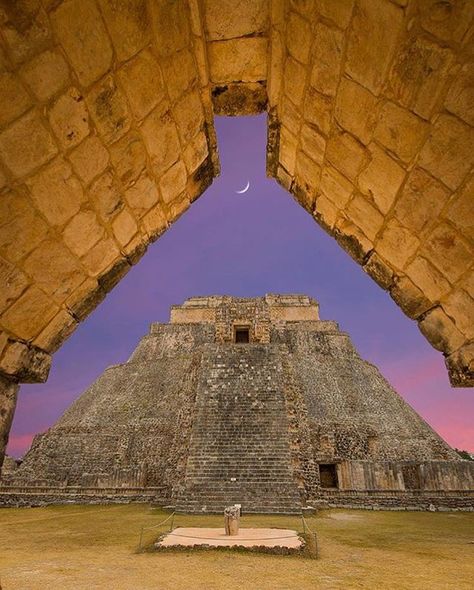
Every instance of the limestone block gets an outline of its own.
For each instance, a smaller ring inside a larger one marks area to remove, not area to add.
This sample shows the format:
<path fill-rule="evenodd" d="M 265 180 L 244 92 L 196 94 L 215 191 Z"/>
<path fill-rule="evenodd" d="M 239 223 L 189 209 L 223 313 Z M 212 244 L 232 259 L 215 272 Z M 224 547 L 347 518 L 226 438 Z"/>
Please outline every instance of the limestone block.
<path fill-rule="evenodd" d="M 420 243 L 417 237 L 401 224 L 396 218 L 392 218 L 388 222 L 376 243 L 376 251 L 386 260 L 399 269 L 403 269 L 408 261 L 415 253 L 419 247 Z"/>
<path fill-rule="evenodd" d="M 318 164 L 322 165 L 324 157 L 326 145 L 326 140 L 318 131 L 308 124 L 304 124 L 301 130 L 300 140 L 303 151 L 313 159 Z"/>
<path fill-rule="evenodd" d="M 370 144 L 369 148 L 371 159 L 367 167 L 361 172 L 358 182 L 361 191 L 365 194 L 371 195 L 377 205 L 382 213 L 387 213 L 390 208 L 403 181 L 405 176 L 405 171 L 391 158 L 386 154 L 375 144 Z"/>
<path fill-rule="evenodd" d="M 52 136 L 45 126 L 39 114 L 35 109 L 27 113 L 0 134 L 0 156 L 7 167 L 17 178 L 28 174 L 38 167 L 49 161 L 57 154 L 58 150 Z"/>
<path fill-rule="evenodd" d="M 126 209 L 123 209 L 112 222 L 112 228 L 115 236 L 120 244 L 124 246 L 130 242 L 130 241 L 136 233 L 138 228 L 134 218 Z"/>
<path fill-rule="evenodd" d="M 473 174 L 450 201 L 446 213 L 446 217 L 459 228 L 463 231 L 465 236 L 473 242 L 474 242 L 474 221 L 473 206 L 474 184 L 474 176 Z"/>
<path fill-rule="evenodd" d="M 68 65 L 59 51 L 47 50 L 42 53 L 24 65 L 20 71 L 20 75 L 32 91 L 37 99 L 41 101 L 47 101 L 65 87 L 69 81 L 69 70 Z"/>
<path fill-rule="evenodd" d="M 103 237 L 104 233 L 104 229 L 97 220 L 97 216 L 95 212 L 88 210 L 83 210 L 76 214 L 64 229 L 63 234 L 64 242 L 71 251 L 79 257 L 86 253 L 89 249 Z"/>
<path fill-rule="evenodd" d="M 49 371 L 51 363 L 51 357 L 42 351 L 30 345 L 27 345 L 21 342 L 9 340 L 6 349 L 0 362 L 0 369 L 2 373 L 14 377 L 22 382 L 42 382 L 46 381 Z"/>
<path fill-rule="evenodd" d="M 147 156 L 145 146 L 141 137 L 138 133 L 132 130 L 118 141 L 110 147 L 110 158 L 116 172 L 121 182 L 125 187 L 133 183 L 139 177 L 146 166 Z"/>
<path fill-rule="evenodd" d="M 198 75 L 200 86 L 206 88 L 209 83 L 209 73 L 208 68 L 206 48 L 207 46 L 205 42 L 202 38 L 195 38 L 193 47 L 194 49 L 194 55 L 196 62 Z"/>
<path fill-rule="evenodd" d="M 125 199 L 136 216 L 141 217 L 157 203 L 159 199 L 158 191 L 155 182 L 149 177 L 147 173 L 144 173 L 137 181 L 135 184 L 125 191 Z"/>
<path fill-rule="evenodd" d="M 326 95 L 335 96 L 337 87 L 339 83 L 344 37 L 342 32 L 336 29 L 329 27 L 322 23 L 318 23 L 314 30 L 314 44 L 311 75 L 310 81 L 312 86 L 319 92 Z"/>
<path fill-rule="evenodd" d="M 347 133 L 337 133 L 329 138 L 326 150 L 326 157 L 328 161 L 348 178 L 354 181 L 361 169 L 367 161 L 367 155 L 363 145 Z"/>
<path fill-rule="evenodd" d="M 127 102 L 124 94 L 118 87 L 114 78 L 109 76 L 93 87 L 86 98 L 87 103 L 91 115 L 101 136 L 106 144 L 112 143 L 120 138 L 129 130 L 131 123 L 131 116 L 129 112 Z"/>
<path fill-rule="evenodd" d="M 421 152 L 418 163 L 449 187 L 453 189 L 457 189 L 472 165 L 474 160 L 474 134 L 472 129 L 454 117 L 443 113 L 435 122 L 430 136 Z"/>
<path fill-rule="evenodd" d="M 383 222 L 383 217 L 368 199 L 358 193 L 356 193 L 353 198 L 345 209 L 347 217 L 360 228 L 366 237 L 373 243 L 377 234 L 382 226 Z"/>
<path fill-rule="evenodd" d="M 450 382 L 453 387 L 472 387 L 474 383 L 474 344 L 467 344 L 446 358 L 446 365 L 449 371 Z"/>
<path fill-rule="evenodd" d="M 172 201 L 184 191 L 186 187 L 187 179 L 186 168 L 183 162 L 179 159 L 168 171 L 164 173 L 159 182 L 161 194 L 165 203 L 169 203 Z"/>
<path fill-rule="evenodd" d="M 293 103 L 299 107 L 302 103 L 304 93 L 306 73 L 305 67 L 291 57 L 288 57 L 285 62 L 284 77 L 284 90 L 285 94 Z"/>
<path fill-rule="evenodd" d="M 389 2 L 377 0 L 358 0 L 356 9 L 352 19 L 346 57 L 346 72 L 355 80 L 376 94 L 381 90 L 390 62 L 396 50 L 397 42 L 403 23 L 403 10 Z"/>
<path fill-rule="evenodd" d="M 30 97 L 17 76 L 8 72 L 0 73 L 0 126 L 4 125 L 8 123 L 21 115 L 31 106 L 32 102 Z"/>
<path fill-rule="evenodd" d="M 168 56 L 189 46 L 190 30 L 188 4 L 186 0 L 176 0 L 171 2 L 167 1 L 153 2 L 148 4 L 151 17 L 151 23 L 152 32 L 154 36 L 157 50 L 161 56 Z"/>
<path fill-rule="evenodd" d="M 453 290 L 443 302 L 443 308 L 448 315 L 454 320 L 457 328 L 469 339 L 474 338 L 474 324 L 473 320 L 474 316 L 474 300 L 467 292 L 460 288 L 458 288 Z"/>
<path fill-rule="evenodd" d="M 414 168 L 409 175 L 402 191 L 395 205 L 394 212 L 403 225 L 418 235 L 422 234 L 433 220 L 438 218 L 441 211 L 448 201 L 450 193 L 444 186 L 420 168 Z"/>
<path fill-rule="evenodd" d="M 196 90 L 183 96 L 180 100 L 176 102 L 172 109 L 173 115 L 177 125 L 182 144 L 186 144 L 194 138 L 200 130 L 204 127 L 205 119 L 199 92 Z"/>
<path fill-rule="evenodd" d="M 325 166 L 322 171 L 321 177 L 321 181 L 319 189 L 321 193 L 335 205 L 339 209 L 344 209 L 348 202 L 353 192 L 353 185 L 336 170 L 330 166 Z"/>
<path fill-rule="evenodd" d="M 295 175 L 297 184 L 305 193 L 305 203 L 312 205 L 314 198 L 315 191 L 319 186 L 321 174 L 321 167 L 313 160 L 300 150 L 297 154 Z"/>
<path fill-rule="evenodd" d="M 279 161 L 284 168 L 290 175 L 294 174 L 296 162 L 296 153 L 298 142 L 295 136 L 283 126 L 280 133 Z"/>
<path fill-rule="evenodd" d="M 286 46 L 288 51 L 291 56 L 301 63 L 308 64 L 312 41 L 312 35 L 310 23 L 295 12 L 291 12 L 287 18 L 286 29 Z"/>
<path fill-rule="evenodd" d="M 443 352 L 450 353 L 455 351 L 461 347 L 465 340 L 463 336 L 457 329 L 454 323 L 446 314 L 442 307 L 435 307 L 427 312 L 423 318 L 419 323 L 419 327 L 421 331 L 434 348 Z"/>
<path fill-rule="evenodd" d="M 67 149 L 78 144 L 90 133 L 89 122 L 89 118 L 83 95 L 75 88 L 71 87 L 66 93 L 59 97 L 48 113 L 51 126 L 62 147 Z"/>
<path fill-rule="evenodd" d="M 0 168 L 0 192 L 7 184 L 7 180 L 5 172 Z"/>
<path fill-rule="evenodd" d="M 118 77 L 124 89 L 130 104 L 131 109 L 136 118 L 140 120 L 144 118 L 159 102 L 165 98 L 163 82 L 160 68 L 158 63 L 150 51 L 146 50 L 140 53 L 132 60 L 126 63 L 118 72 Z"/>
<path fill-rule="evenodd" d="M 270 52 L 269 59 L 270 61 L 268 69 L 267 82 L 268 102 L 272 107 L 277 105 L 280 100 L 282 81 L 283 69 L 283 65 L 285 57 L 285 49 L 282 38 L 282 34 L 274 28 L 272 28 L 270 38 Z"/>
<path fill-rule="evenodd" d="M 474 86 L 474 63 L 464 64 L 458 75 L 451 86 L 445 101 L 445 105 L 448 110 L 462 119 L 471 126 L 474 126 L 474 102 L 472 99 L 472 89 Z"/>
<path fill-rule="evenodd" d="M 415 115 L 393 103 L 388 101 L 383 104 L 380 110 L 378 119 L 374 134 L 374 139 L 378 141 L 405 162 L 409 162 L 418 152 L 426 139 L 429 129 L 429 125 Z"/>
<path fill-rule="evenodd" d="M 452 52 L 420 36 L 409 36 L 404 44 L 396 54 L 387 84 L 387 94 L 395 99 L 399 103 L 425 119 L 430 119 L 440 101 L 454 58 Z"/>
<path fill-rule="evenodd" d="M 440 272 L 429 262 L 421 256 L 417 256 L 405 269 L 407 275 L 418 288 L 432 301 L 438 301 L 451 289 L 451 285 L 446 280 Z"/>
<path fill-rule="evenodd" d="M 104 16 L 104 20 L 111 37 L 117 58 L 120 62 L 128 59 L 134 55 L 150 42 L 149 19 L 147 11 L 147 4 L 146 0 L 122 0 L 118 2 L 115 0 L 100 0 L 100 7 Z"/>
<path fill-rule="evenodd" d="M 337 94 L 335 106 L 335 117 L 342 127 L 354 135 L 364 144 L 368 144 L 372 137 L 375 128 L 377 117 L 377 99 L 367 90 L 358 84 L 346 78 L 342 78 Z"/>
<path fill-rule="evenodd" d="M 363 267 L 364 271 L 384 289 L 387 290 L 391 287 L 394 279 L 394 275 L 390 266 L 386 264 L 386 263 L 374 250 L 370 255 L 366 263 Z"/>
<path fill-rule="evenodd" d="M 244 38 L 212 42 L 208 44 L 208 54 L 210 77 L 213 83 L 223 83 L 235 81 L 250 82 L 254 82 L 266 79 L 268 40 L 263 37 L 246 37 Z"/>
<path fill-rule="evenodd" d="M 2 24 L 1 28 L 5 42 L 8 48 L 11 59 L 16 64 L 22 63 L 36 53 L 38 53 L 44 46 L 50 42 L 51 34 L 47 16 L 41 6 L 39 0 L 31 0 L 28 2 L 16 2 L 13 4 L 7 2 L 3 2 L 0 8 L 0 21 Z"/>
<path fill-rule="evenodd" d="M 299 135 L 302 118 L 301 114 L 299 110 L 287 96 L 282 95 L 279 105 L 280 114 L 279 118 L 282 124 L 286 126 L 293 134 L 297 136 Z"/>
<path fill-rule="evenodd" d="M 18 298 L 24 291 L 29 284 L 29 280 L 23 272 L 7 261 L 0 257 L 0 283 L 2 287 L 0 291 L 0 309 L 4 310 Z"/>
<path fill-rule="evenodd" d="M 17 193 L 9 192 L 2 195 L 0 199 L 0 253 L 7 259 L 12 262 L 18 261 L 35 248 L 45 237 L 48 230 L 48 226 L 36 212 L 28 199 Z"/>
<path fill-rule="evenodd" d="M 106 237 L 95 245 L 82 259 L 82 262 L 85 267 L 92 276 L 97 276 L 103 273 L 111 266 L 114 261 L 119 261 L 120 253 L 114 241 L 110 238 Z"/>
<path fill-rule="evenodd" d="M 472 6 L 471 0 L 447 0 L 441 4 L 435 0 L 418 0 L 421 24 L 423 28 L 439 38 L 448 41 L 461 41 L 468 28 L 473 19 Z"/>
<path fill-rule="evenodd" d="M 162 204 L 158 203 L 142 218 L 143 226 L 145 230 L 151 241 L 155 240 L 166 230 L 168 226 L 165 213 L 164 213 Z"/>
<path fill-rule="evenodd" d="M 105 297 L 105 292 L 100 287 L 96 279 L 91 278 L 87 278 L 66 300 L 67 309 L 72 313 L 75 318 L 80 321 L 84 319 Z"/>
<path fill-rule="evenodd" d="M 87 186 L 90 182 L 104 171 L 108 164 L 109 160 L 109 155 L 107 151 L 100 140 L 97 136 L 89 136 L 75 149 L 69 155 L 69 159 L 76 173 Z"/>
<path fill-rule="evenodd" d="M 411 280 L 404 276 L 403 276 L 396 280 L 390 291 L 390 294 L 393 299 L 406 315 L 412 319 L 417 319 L 422 314 L 426 312 L 432 306 L 432 302 L 428 300 L 420 289 L 413 284 Z"/>
<path fill-rule="evenodd" d="M 78 179 L 74 175 L 70 165 L 61 158 L 56 158 L 49 166 L 26 181 L 33 200 L 36 206 L 50 224 L 54 226 L 58 226 L 62 225 L 78 212 L 85 199 L 82 187 Z"/>
<path fill-rule="evenodd" d="M 424 255 L 451 283 L 456 282 L 472 263 L 474 251 L 458 232 L 446 223 L 442 222 L 429 234 L 420 254 Z"/>
<path fill-rule="evenodd" d="M 45 293 L 53 297 L 58 302 L 64 301 L 85 278 L 76 258 L 71 253 L 64 245 L 63 243 L 53 239 L 47 239 L 35 250 L 28 256 L 23 265 L 25 272 L 31 276 L 37 286 Z"/>
<path fill-rule="evenodd" d="M 367 255 L 372 249 L 373 245 L 360 228 L 344 215 L 339 215 L 336 224 L 336 230 L 335 237 L 340 246 L 355 260 L 360 264 L 364 261 Z"/>
<path fill-rule="evenodd" d="M 206 135 L 204 132 L 200 132 L 186 147 L 183 152 L 183 158 L 187 169 L 190 174 L 197 170 L 197 169 L 204 161 L 208 157 L 209 152 Z"/>
<path fill-rule="evenodd" d="M 33 285 L 5 312 L 2 314 L 0 322 L 5 329 L 16 336 L 25 340 L 31 340 L 36 337 L 39 333 L 54 316 L 58 312 L 58 307 L 39 289 Z"/>
<path fill-rule="evenodd" d="M 113 55 L 111 44 L 98 9 L 93 0 L 70 0 L 59 5 L 56 10 L 51 13 L 51 21 L 58 39 L 63 47 L 70 62 L 82 86 L 87 87 L 106 73 L 110 67 Z"/>
<path fill-rule="evenodd" d="M 323 95 L 310 88 L 306 94 L 304 105 L 304 119 L 317 127 L 326 137 L 330 132 L 332 117 L 333 102 L 331 98 Z"/>
<path fill-rule="evenodd" d="M 55 352 L 72 333 L 77 326 L 77 322 L 69 312 L 65 309 L 61 309 L 34 341 L 34 345 L 45 351 L 50 353 Z"/>
<path fill-rule="evenodd" d="M 180 151 L 180 146 L 176 126 L 171 117 L 169 112 L 163 113 L 158 107 L 146 118 L 140 129 L 153 165 L 154 170 L 157 174 L 168 167 L 179 158 Z"/>
<path fill-rule="evenodd" d="M 190 206 L 190 201 L 189 197 L 187 193 L 183 193 L 169 205 L 169 218 L 171 222 L 176 221 Z"/>
<path fill-rule="evenodd" d="M 314 0 L 315 9 L 319 14 L 332 21 L 340 28 L 345 29 L 349 24 L 352 15 L 354 0 L 339 0 L 335 2 L 332 0 Z M 309 5 L 308 7 L 311 13 L 313 9 L 313 2 L 305 0 L 303 1 Z"/>
<path fill-rule="evenodd" d="M 314 213 L 315 218 L 324 226 L 331 230 L 335 225 L 339 210 L 337 208 L 333 203 L 322 194 L 319 194 L 316 198 Z"/>
<path fill-rule="evenodd" d="M 207 39 L 212 40 L 219 40 L 236 38 L 258 33 L 262 33 L 266 31 L 268 27 L 269 15 L 269 3 L 265 0 L 243 0 L 237 3 L 233 0 L 205 0 L 203 4 L 203 13 Z"/>
<path fill-rule="evenodd" d="M 186 49 L 167 58 L 161 62 L 163 74 L 167 90 L 171 101 L 175 101 L 178 98 L 186 91 L 196 83 L 197 79 L 197 71 L 195 62 L 190 51 Z"/>
<path fill-rule="evenodd" d="M 123 205 L 122 195 L 121 190 L 116 177 L 112 172 L 108 171 L 98 178 L 91 186 L 89 190 L 89 196 L 101 218 L 105 221 L 109 220 L 120 210 Z"/>

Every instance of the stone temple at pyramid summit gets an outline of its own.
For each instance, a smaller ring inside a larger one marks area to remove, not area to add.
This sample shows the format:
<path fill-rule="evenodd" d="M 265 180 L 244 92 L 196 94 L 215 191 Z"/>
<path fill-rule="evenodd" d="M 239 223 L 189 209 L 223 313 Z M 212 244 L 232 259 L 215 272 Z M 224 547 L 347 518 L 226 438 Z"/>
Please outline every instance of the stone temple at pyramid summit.
<path fill-rule="evenodd" d="M 463 461 L 395 391 L 374 366 L 360 358 L 348 335 L 340 330 L 336 322 L 320 320 L 317 302 L 306 295 L 268 295 L 258 298 L 238 298 L 227 296 L 194 297 L 171 309 L 170 323 L 154 323 L 126 363 L 108 368 L 47 433 L 37 435 L 22 463 L 7 458 L 0 483 L 0 504 L 13 505 L 73 502 L 153 502 L 185 512 L 220 512 L 229 504 L 240 503 L 244 512 L 297 513 L 307 507 L 330 506 L 473 510 L 474 462 Z"/>

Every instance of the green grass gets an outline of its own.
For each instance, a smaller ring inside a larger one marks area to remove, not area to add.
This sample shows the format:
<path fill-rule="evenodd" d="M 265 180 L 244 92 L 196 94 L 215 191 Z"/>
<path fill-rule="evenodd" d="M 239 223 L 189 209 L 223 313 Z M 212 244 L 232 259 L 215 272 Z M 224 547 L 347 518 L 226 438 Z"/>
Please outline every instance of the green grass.
<path fill-rule="evenodd" d="M 144 505 L 120 506 L 66 506 L 29 509 L 0 509 L 0 578 L 3 590 L 86 590 L 90 589 L 123 590 L 247 590 L 284 590 L 353 589 L 471 589 L 474 576 L 474 513 L 424 513 L 327 510 L 307 520 L 318 534 L 321 558 L 316 561 L 297 556 L 281 556 L 224 551 L 156 553 L 137 553 L 140 529 L 157 524 L 169 515 Z M 257 516 L 243 516 L 242 525 L 301 529 L 301 520 L 295 517 Z M 174 526 L 222 526 L 223 518 L 218 515 L 175 517 Z M 145 531 L 144 541 L 149 542 L 164 529 Z"/>

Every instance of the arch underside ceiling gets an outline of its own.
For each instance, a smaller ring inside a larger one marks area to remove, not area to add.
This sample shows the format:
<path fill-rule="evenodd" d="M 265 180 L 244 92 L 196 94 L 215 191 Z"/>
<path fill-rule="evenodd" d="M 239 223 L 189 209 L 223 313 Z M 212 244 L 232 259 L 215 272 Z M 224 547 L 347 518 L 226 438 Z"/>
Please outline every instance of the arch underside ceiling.
<path fill-rule="evenodd" d="M 0 6 L 0 376 L 10 381 L 46 380 L 52 354 L 144 253 L 148 244 L 161 235 L 210 184 L 219 171 L 213 115 L 269 112 L 267 159 L 268 174 L 276 178 L 394 300 L 415 321 L 433 346 L 444 353 L 453 386 L 474 386 L 474 185 L 472 169 L 474 153 L 472 91 L 474 77 L 473 2 L 451 0 L 441 5 L 433 0 L 304 0 L 298 1 L 234 0 L 26 0 L 13 3 L 3 0 Z"/>

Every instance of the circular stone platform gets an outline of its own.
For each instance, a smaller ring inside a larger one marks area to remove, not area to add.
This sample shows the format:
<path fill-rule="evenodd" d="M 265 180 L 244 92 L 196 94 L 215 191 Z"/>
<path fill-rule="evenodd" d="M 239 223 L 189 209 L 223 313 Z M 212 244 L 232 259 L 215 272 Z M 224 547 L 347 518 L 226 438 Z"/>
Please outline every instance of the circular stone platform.
<path fill-rule="evenodd" d="M 298 535 L 296 531 L 288 529 L 266 528 L 240 528 L 238 535 L 232 536 L 225 535 L 225 528 L 178 527 L 171 532 L 165 535 L 160 541 L 155 544 L 157 548 L 185 546 L 188 547 L 205 546 L 212 547 L 256 547 L 296 549 L 301 549 L 303 545 L 303 541 Z"/>

